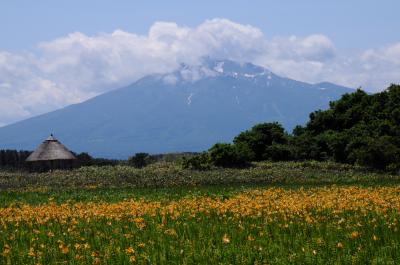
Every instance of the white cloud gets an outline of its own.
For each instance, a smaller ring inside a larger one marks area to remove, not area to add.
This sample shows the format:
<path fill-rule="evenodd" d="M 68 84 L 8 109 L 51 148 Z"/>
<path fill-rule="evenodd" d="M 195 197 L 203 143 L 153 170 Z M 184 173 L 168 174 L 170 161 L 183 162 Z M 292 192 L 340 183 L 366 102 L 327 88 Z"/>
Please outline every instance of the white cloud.
<path fill-rule="evenodd" d="M 153 73 L 168 73 L 178 68 L 181 63 L 190 65 L 199 64 L 201 58 L 205 56 L 230 59 L 242 62 L 252 62 L 266 67 L 278 74 L 304 81 L 312 82 L 329 81 L 354 87 L 361 85 L 376 91 L 384 88 L 391 82 L 400 82 L 400 42 L 386 47 L 372 49 L 349 56 L 340 53 L 328 37 L 318 34 L 302 37 L 295 36 L 268 38 L 257 28 L 249 25 L 244 25 L 224 19 L 215 19 L 206 21 L 194 28 L 183 27 L 171 22 L 155 22 L 147 35 L 139 35 L 119 30 L 110 33 L 91 36 L 76 32 L 54 40 L 40 43 L 37 49 L 28 53 L 14 53 L 0 52 L 0 125 L 52 110 L 73 103 L 80 102 L 96 95 L 133 82 L 146 75 Z M 181 71 L 182 78 L 194 81 L 208 70 L 203 68 L 199 73 Z M 178 81 L 168 76 L 164 81 L 172 84 Z"/>

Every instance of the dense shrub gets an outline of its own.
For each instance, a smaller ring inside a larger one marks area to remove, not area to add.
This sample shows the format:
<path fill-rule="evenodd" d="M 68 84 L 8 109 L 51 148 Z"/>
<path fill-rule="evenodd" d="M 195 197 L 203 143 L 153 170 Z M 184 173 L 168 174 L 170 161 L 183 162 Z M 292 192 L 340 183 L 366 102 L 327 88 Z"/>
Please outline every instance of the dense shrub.
<path fill-rule="evenodd" d="M 271 144 L 273 145 L 267 147 L 265 151 L 263 156 L 264 160 L 281 161 L 288 161 L 293 159 L 294 158 L 294 154 L 293 150 L 289 145 L 283 144 Z"/>
<path fill-rule="evenodd" d="M 188 157 L 183 157 L 181 161 L 181 164 L 184 169 L 201 170 L 210 170 L 212 165 L 209 154 L 206 152 L 203 153 L 194 156 Z"/>
<path fill-rule="evenodd" d="M 216 166 L 227 167 L 238 167 L 245 166 L 250 160 L 252 153 L 248 146 L 244 144 L 235 144 L 217 143 L 211 148 L 209 150 L 210 161 Z"/>
<path fill-rule="evenodd" d="M 75 154 L 74 152 L 74 154 L 77 159 L 74 165 L 80 167 L 85 166 L 113 166 L 121 164 L 125 163 L 124 162 L 120 160 L 113 159 L 99 158 L 94 158 L 84 151 L 83 153 Z"/>
<path fill-rule="evenodd" d="M 148 153 L 136 153 L 136 154 L 128 159 L 128 164 L 136 168 L 142 168 L 149 164 L 149 158 L 150 158 Z"/>
<path fill-rule="evenodd" d="M 309 122 L 304 127 L 298 126 L 293 132 L 293 138 L 292 142 L 295 149 L 295 158 L 300 159 L 331 160 L 338 162 L 356 164 L 383 170 L 397 170 L 400 166 L 400 86 L 396 85 L 392 85 L 387 89 L 380 93 L 370 95 L 360 90 L 353 93 L 344 95 L 341 99 L 330 104 L 330 109 L 323 111 L 318 111 L 311 113 Z"/>
<path fill-rule="evenodd" d="M 236 137 L 234 139 L 234 145 L 247 146 L 251 152 L 249 155 L 251 160 L 259 161 L 263 160 L 264 153 L 267 147 L 275 143 L 278 144 L 283 144 L 287 142 L 287 137 L 283 128 L 279 123 L 276 122 L 272 123 L 264 123 L 256 125 L 249 130 L 241 133 Z"/>

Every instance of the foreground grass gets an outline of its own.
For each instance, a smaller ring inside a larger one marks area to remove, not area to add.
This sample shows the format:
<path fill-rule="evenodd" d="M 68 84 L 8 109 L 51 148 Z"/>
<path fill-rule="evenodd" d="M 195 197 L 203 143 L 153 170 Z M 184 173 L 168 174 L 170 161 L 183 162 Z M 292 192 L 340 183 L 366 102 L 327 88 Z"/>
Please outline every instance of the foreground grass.
<path fill-rule="evenodd" d="M 387 185 L 400 183 L 400 175 L 392 175 L 380 172 L 371 172 L 366 169 L 349 165 L 326 162 L 314 162 L 287 162 L 271 163 L 267 162 L 255 163 L 252 167 L 241 169 L 221 169 L 217 168 L 206 171 L 200 171 L 184 170 L 176 163 L 157 163 L 142 169 L 137 169 L 127 166 L 85 167 L 69 171 L 57 171 L 46 173 L 10 172 L 0 170 L 0 190 L 5 191 L 61 191 L 79 189 L 118 188 L 162 188 L 212 186 L 249 185 L 325 185 L 338 184 Z"/>
<path fill-rule="evenodd" d="M 218 169 L 201 172 L 181 170 L 174 164 L 158 164 L 141 170 L 125 167 L 83 168 L 68 172 L 59 171 L 50 173 L 34 174 L 23 172 L 0 172 L 0 264 L 238 264 L 400 264 L 400 236 L 398 221 L 400 217 L 400 176 L 369 172 L 364 169 L 345 165 L 311 162 L 289 163 L 260 163 L 246 169 Z"/>
<path fill-rule="evenodd" d="M 244 190 L 227 197 L 214 197 L 206 196 L 186 197 L 176 200 L 128 200 L 117 202 L 88 202 L 56 204 L 51 202 L 35 206 L 25 205 L 0 208 L 0 263 L 5 264 L 115 264 L 266 264 L 320 264 L 324 263 L 351 264 L 398 264 L 400 260 L 400 235 L 399 231 L 400 187 L 363 187 L 349 186 L 344 187 L 324 187 L 304 189 L 262 188 Z"/>
<path fill-rule="evenodd" d="M 183 170 L 177 165 L 173 163 L 163 163 L 152 165 L 143 169 L 137 169 L 130 167 L 92 167 L 82 168 L 71 171 L 57 171 L 49 173 L 8 172 L 0 170 L 0 207 L 5 207 L 10 205 L 25 204 L 36 205 L 46 203 L 50 200 L 58 204 L 66 202 L 116 202 L 129 199 L 168 200 L 176 200 L 186 197 L 204 196 L 229 197 L 239 192 L 256 187 L 282 187 L 287 189 L 310 188 L 320 186 L 338 185 L 379 186 L 391 186 L 400 184 L 400 176 L 387 174 L 380 172 L 371 172 L 363 168 L 347 165 L 323 162 L 291 162 L 273 163 L 263 162 L 244 169 L 215 169 L 207 171 L 197 171 Z"/>

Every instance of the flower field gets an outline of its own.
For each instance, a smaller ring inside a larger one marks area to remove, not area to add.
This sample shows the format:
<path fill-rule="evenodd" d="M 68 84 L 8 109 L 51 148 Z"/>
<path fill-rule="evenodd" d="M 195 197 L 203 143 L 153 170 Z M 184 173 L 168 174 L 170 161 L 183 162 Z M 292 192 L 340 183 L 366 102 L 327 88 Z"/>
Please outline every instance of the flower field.
<path fill-rule="evenodd" d="M 0 208 L 0 264 L 323 264 L 400 264 L 400 234 L 398 221 L 400 217 L 400 187 L 395 185 L 362 187 L 358 185 L 340 186 L 330 186 L 303 188 L 253 187 L 230 192 L 221 191 L 208 194 L 186 194 L 179 197 L 167 198 L 158 197 L 126 198 L 119 200 L 67 200 L 57 203 L 53 196 L 37 204 L 15 203 Z"/>

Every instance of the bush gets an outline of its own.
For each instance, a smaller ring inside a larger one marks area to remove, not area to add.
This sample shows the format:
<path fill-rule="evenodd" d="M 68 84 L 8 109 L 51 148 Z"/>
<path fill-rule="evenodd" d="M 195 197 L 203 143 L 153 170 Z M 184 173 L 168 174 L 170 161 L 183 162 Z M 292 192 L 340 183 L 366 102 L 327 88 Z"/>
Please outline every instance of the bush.
<path fill-rule="evenodd" d="M 251 151 L 246 144 L 236 144 L 216 143 L 209 151 L 210 160 L 215 166 L 226 167 L 241 167 L 247 165 L 250 161 Z"/>
<path fill-rule="evenodd" d="M 75 156 L 77 160 L 77 165 L 80 166 L 89 166 L 93 164 L 93 157 L 88 154 L 89 153 L 84 152 L 76 155 Z"/>
<path fill-rule="evenodd" d="M 209 154 L 205 152 L 206 153 L 202 153 L 189 158 L 185 157 L 182 158 L 181 164 L 184 169 L 201 170 L 207 170 L 211 169 L 211 163 L 210 159 Z"/>
<path fill-rule="evenodd" d="M 275 122 L 276 123 L 264 123 L 256 125 L 249 130 L 241 133 L 237 136 L 234 140 L 235 145 L 247 146 L 251 152 L 250 158 L 251 160 L 260 161 L 262 160 L 266 147 L 271 145 L 275 143 L 279 144 L 283 144 L 287 142 L 287 136 L 283 128 L 279 123 Z"/>
<path fill-rule="evenodd" d="M 384 136 L 376 139 L 374 138 L 368 138 L 364 139 L 364 144 L 352 150 L 349 156 L 352 161 L 363 166 L 371 167 L 383 170 L 387 170 L 394 171 L 400 168 L 400 148 L 395 145 L 396 139 L 392 139 L 394 137 Z"/>
<path fill-rule="evenodd" d="M 265 160 L 280 161 L 287 161 L 291 160 L 295 157 L 294 156 L 292 148 L 288 145 L 280 144 L 274 144 L 268 147 L 267 147 L 263 157 Z"/>
<path fill-rule="evenodd" d="M 147 153 L 136 153 L 136 154 L 128 159 L 128 164 L 136 168 L 142 168 L 149 164 L 148 160 L 149 156 L 149 154 Z"/>

